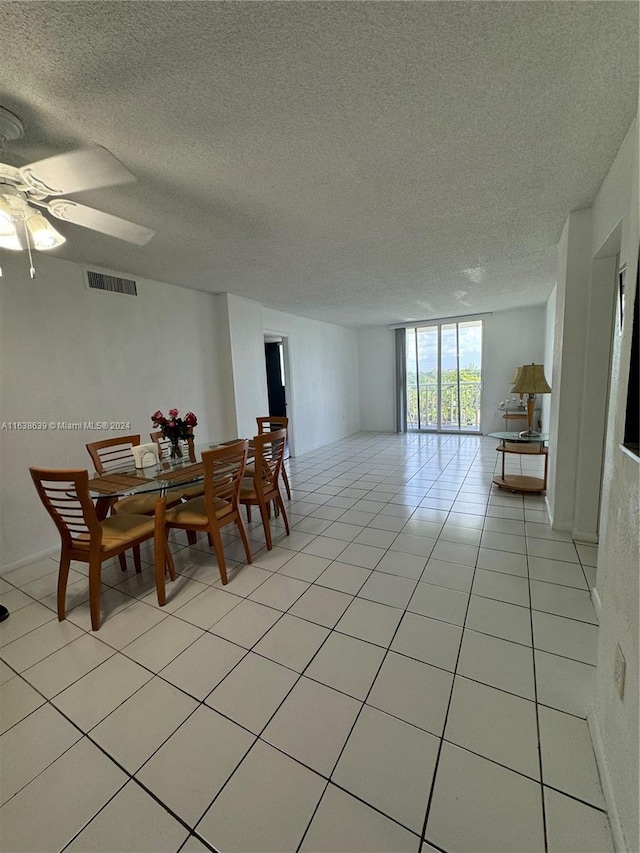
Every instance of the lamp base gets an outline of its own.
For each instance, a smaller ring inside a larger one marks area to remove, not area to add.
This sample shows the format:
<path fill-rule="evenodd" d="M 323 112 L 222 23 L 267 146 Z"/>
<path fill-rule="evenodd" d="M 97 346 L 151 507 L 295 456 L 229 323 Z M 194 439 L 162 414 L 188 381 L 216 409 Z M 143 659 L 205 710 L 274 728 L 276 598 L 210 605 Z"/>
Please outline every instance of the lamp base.
<path fill-rule="evenodd" d="M 534 437 L 539 437 L 541 433 L 531 430 L 527 430 L 519 432 L 519 437 L 523 438 Z"/>

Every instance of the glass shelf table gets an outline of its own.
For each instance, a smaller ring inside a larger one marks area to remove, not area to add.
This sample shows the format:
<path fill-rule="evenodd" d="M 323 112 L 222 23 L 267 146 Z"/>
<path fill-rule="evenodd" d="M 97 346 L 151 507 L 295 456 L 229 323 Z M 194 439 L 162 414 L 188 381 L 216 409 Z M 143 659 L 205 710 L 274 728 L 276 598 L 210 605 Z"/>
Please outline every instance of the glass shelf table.
<path fill-rule="evenodd" d="M 549 438 L 549 433 L 541 433 L 535 436 L 523 436 L 516 432 L 495 432 L 488 436 L 499 439 L 500 443 L 496 449 L 502 456 L 501 469 L 501 474 L 494 476 L 492 482 L 500 488 L 507 489 L 513 492 L 539 493 L 547 490 L 548 449 L 545 445 Z M 505 474 L 505 458 L 507 454 L 544 456 L 544 472 L 542 478 L 518 474 Z"/>

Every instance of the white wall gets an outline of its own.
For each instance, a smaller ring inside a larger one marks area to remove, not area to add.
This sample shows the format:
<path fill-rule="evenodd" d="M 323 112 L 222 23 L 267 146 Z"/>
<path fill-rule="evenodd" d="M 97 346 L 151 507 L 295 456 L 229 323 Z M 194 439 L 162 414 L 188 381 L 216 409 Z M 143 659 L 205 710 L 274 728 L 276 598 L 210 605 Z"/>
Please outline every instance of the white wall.
<path fill-rule="evenodd" d="M 359 413 L 357 335 L 355 330 L 288 314 L 263 307 L 261 338 L 265 332 L 278 334 L 286 338 L 291 386 L 286 389 L 288 411 L 294 433 L 295 453 L 299 455 L 355 432 L 360 428 Z"/>
<path fill-rule="evenodd" d="M 545 337 L 545 307 L 541 306 L 493 313 L 484 319 L 483 354 L 483 386 L 481 419 L 484 433 L 504 430 L 515 426 L 506 427 L 499 410 L 500 402 L 511 398 L 511 381 L 516 367 L 526 363 L 541 363 L 544 357 Z M 393 432 L 395 428 L 394 401 L 394 331 L 387 326 L 358 330 L 360 405 L 360 429 Z M 524 423 L 517 428 L 525 428 Z"/>
<path fill-rule="evenodd" d="M 214 330 L 219 297 L 146 280 L 138 280 L 138 297 L 86 290 L 80 265 L 44 256 L 37 257 L 37 279 L 28 278 L 26 255 L 4 256 L 0 292 L 0 422 L 129 422 L 131 426 L 121 430 L 37 431 L 0 430 L 0 513 L 1 535 L 0 566 L 5 566 L 59 544 L 59 536 L 40 503 L 29 474 L 29 466 L 90 468 L 90 460 L 84 444 L 110 435 L 139 433 L 145 441 L 153 427 L 149 416 L 159 408 L 165 412 L 172 407 L 194 411 L 200 420 L 196 432 L 204 441 L 228 435 L 230 426 L 224 406 L 224 377 L 228 357 L 219 351 Z"/>
<path fill-rule="evenodd" d="M 590 287 L 588 297 L 588 315 L 585 333 L 585 353 L 582 396 L 584 402 L 577 444 L 577 470 L 572 534 L 574 538 L 583 541 L 597 541 L 600 504 L 600 486 L 602 479 L 610 368 L 610 357 L 614 323 L 617 276 L 616 256 L 592 260 Z"/>
<path fill-rule="evenodd" d="M 377 327 L 358 330 L 357 337 L 359 371 L 360 423 L 363 430 L 383 432 L 395 432 L 395 331 L 388 327 Z"/>
<path fill-rule="evenodd" d="M 545 306 L 544 347 L 544 354 L 545 376 L 551 388 L 551 394 L 543 394 L 542 397 L 542 432 L 549 432 L 549 428 L 551 413 L 551 395 L 553 392 L 553 357 L 554 331 L 556 323 L 556 310 L 558 299 L 558 285 L 556 284 L 553 289 Z"/>
<path fill-rule="evenodd" d="M 484 434 L 497 431 L 526 429 L 526 422 L 516 424 L 503 420 L 498 408 L 501 401 L 511 399 L 511 381 L 517 367 L 526 364 L 543 363 L 545 342 L 545 310 L 543 306 L 506 311 L 495 312 L 485 320 L 484 324 L 482 425 Z M 536 401 L 536 410 L 543 404 L 539 396 Z"/>
<path fill-rule="evenodd" d="M 596 588 L 601 605 L 595 707 L 591 722 L 619 850 L 624 850 L 622 835 L 628 851 L 640 850 L 638 825 L 639 719 L 639 584 L 640 564 L 639 503 L 640 463 L 622 449 L 630 357 L 633 305 L 637 294 L 635 273 L 638 261 L 638 244 L 640 239 L 638 153 L 638 122 L 636 118 L 612 167 L 602 185 L 593 206 L 592 256 L 597 255 L 621 221 L 620 261 L 627 264 L 627 308 L 622 336 L 614 334 L 612 359 L 610 405 L 605 450 L 605 461 Z M 620 645 L 626 660 L 626 686 L 623 700 L 619 699 L 614 688 L 613 671 L 616 644 Z"/>
<path fill-rule="evenodd" d="M 215 313 L 213 330 L 213 344 L 215 348 L 216 362 L 219 366 L 217 373 L 219 378 L 218 386 L 220 394 L 218 402 L 219 413 L 225 424 L 225 433 L 229 436 L 241 435 L 237 427 L 236 389 L 234 382 L 234 367 L 232 359 L 231 332 L 230 327 L 227 294 L 214 294 Z"/>
<path fill-rule="evenodd" d="M 262 316 L 262 307 L 260 303 L 231 294 L 223 294 L 227 310 L 234 391 L 236 435 L 241 436 L 252 436 L 257 432 L 256 417 L 268 414 L 268 404 Z"/>
<path fill-rule="evenodd" d="M 606 427 L 606 403 L 608 392 L 616 283 L 616 256 L 594 257 L 592 246 L 593 232 L 593 217 L 591 208 L 569 213 L 558 247 L 558 283 L 556 297 L 558 311 L 554 312 L 554 354 L 549 425 L 551 453 L 547 499 L 555 528 L 569 531 L 577 540 L 597 542 L 604 439 Z"/>
<path fill-rule="evenodd" d="M 553 377 L 553 363 L 554 331 L 556 319 L 557 285 L 554 287 L 545 307 L 545 344 L 544 355 L 545 375 L 547 380 L 553 391 L 552 379 Z M 550 399 L 551 395 L 542 395 L 542 432 L 549 433 L 550 425 Z"/>

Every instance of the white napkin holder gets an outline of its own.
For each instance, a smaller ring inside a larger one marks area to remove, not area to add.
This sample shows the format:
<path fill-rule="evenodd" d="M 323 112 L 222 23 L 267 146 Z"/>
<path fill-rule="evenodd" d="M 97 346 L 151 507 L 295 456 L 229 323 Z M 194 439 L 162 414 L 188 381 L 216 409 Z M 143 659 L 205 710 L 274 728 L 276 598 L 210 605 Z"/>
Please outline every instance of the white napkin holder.
<path fill-rule="evenodd" d="M 156 467 L 159 461 L 158 448 L 154 442 L 131 447 L 135 460 L 135 468 L 143 468 Z"/>

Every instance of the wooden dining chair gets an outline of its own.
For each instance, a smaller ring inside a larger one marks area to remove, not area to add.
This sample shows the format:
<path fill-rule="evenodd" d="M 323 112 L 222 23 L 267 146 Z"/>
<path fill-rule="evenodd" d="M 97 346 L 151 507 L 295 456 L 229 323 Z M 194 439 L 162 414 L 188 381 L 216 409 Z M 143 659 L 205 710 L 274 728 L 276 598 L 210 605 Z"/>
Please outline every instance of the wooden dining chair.
<path fill-rule="evenodd" d="M 286 436 L 286 428 L 257 435 L 253 438 L 254 454 L 254 472 L 251 478 L 245 476 L 240 491 L 240 502 L 247 507 L 247 514 L 250 519 L 250 506 L 259 506 L 268 550 L 272 550 L 272 539 L 270 525 L 270 507 L 272 502 L 282 514 L 287 535 L 291 534 L 288 519 L 279 488 L 279 479 L 281 474 Z"/>
<path fill-rule="evenodd" d="M 288 418 L 283 416 L 262 416 L 256 418 L 258 434 L 264 434 L 268 432 L 284 429 L 288 430 Z M 288 500 L 291 500 L 291 489 L 283 458 L 283 462 L 281 468 L 281 477 L 287 494 Z M 246 473 L 247 476 L 253 476 L 254 472 L 254 466 L 248 465 Z"/>
<path fill-rule="evenodd" d="M 138 514 L 121 513 L 99 520 L 89 490 L 88 470 L 72 469 L 45 469 L 30 467 L 30 472 L 41 501 L 54 522 L 62 538 L 57 591 L 57 613 L 59 622 L 65 620 L 65 603 L 67 582 L 71 560 L 89 563 L 89 597 L 92 630 L 99 630 L 101 621 L 100 604 L 101 566 L 105 561 L 152 538 L 155 540 L 155 578 L 159 606 L 163 606 L 166 600 L 164 575 L 166 566 L 173 581 L 175 574 L 161 524 L 163 498 L 156 498 L 161 508 L 156 518 Z"/>
<path fill-rule="evenodd" d="M 206 532 L 215 551 L 223 585 L 228 582 L 223 545 L 220 530 L 233 522 L 238 529 L 244 548 L 248 563 L 252 563 L 252 557 L 246 532 L 240 513 L 239 504 L 239 494 L 246 463 L 247 452 L 249 441 L 245 439 L 221 447 L 201 452 L 205 475 L 204 484 L 204 495 L 167 510 L 162 525 L 165 537 L 171 529 Z M 172 562 L 171 555 L 168 551 L 168 559 Z"/>

